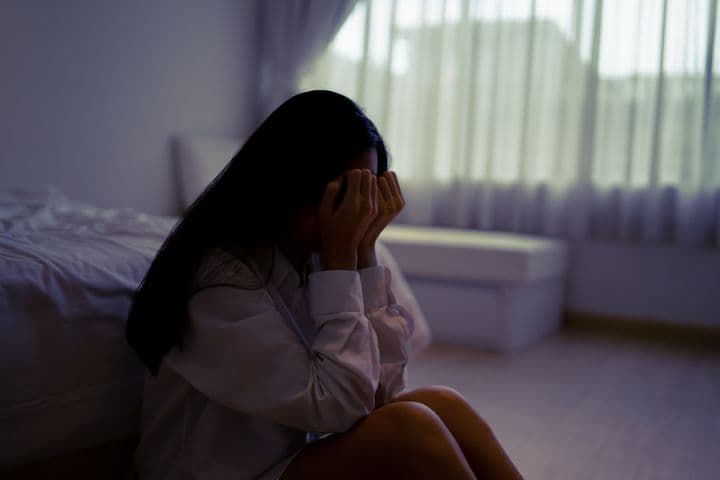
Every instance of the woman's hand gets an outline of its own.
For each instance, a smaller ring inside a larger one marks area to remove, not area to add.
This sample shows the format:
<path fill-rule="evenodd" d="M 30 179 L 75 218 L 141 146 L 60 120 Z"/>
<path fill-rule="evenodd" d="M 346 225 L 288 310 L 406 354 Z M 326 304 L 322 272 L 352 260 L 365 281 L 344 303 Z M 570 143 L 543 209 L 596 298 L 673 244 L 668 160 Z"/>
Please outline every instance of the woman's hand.
<path fill-rule="evenodd" d="M 375 252 L 375 242 L 384 228 L 398 215 L 405 205 L 405 201 L 401 191 L 397 177 L 394 171 L 387 171 L 377 180 L 378 188 L 378 214 L 369 226 L 359 244 L 358 251 L 358 268 L 363 268 L 376 265 L 377 263 Z"/>
<path fill-rule="evenodd" d="M 354 169 L 345 173 L 347 190 L 344 197 L 338 206 L 334 208 L 342 183 L 342 177 L 337 178 L 328 184 L 319 208 L 320 253 L 325 269 L 355 270 L 357 266 L 359 247 L 370 225 L 378 213 L 378 185 L 377 180 L 369 170 Z"/>

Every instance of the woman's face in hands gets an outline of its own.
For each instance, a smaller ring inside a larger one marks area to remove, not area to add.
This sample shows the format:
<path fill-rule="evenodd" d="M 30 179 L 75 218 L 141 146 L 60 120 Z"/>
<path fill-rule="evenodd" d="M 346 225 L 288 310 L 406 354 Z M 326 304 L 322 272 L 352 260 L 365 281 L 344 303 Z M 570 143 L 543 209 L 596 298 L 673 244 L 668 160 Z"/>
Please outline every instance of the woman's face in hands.
<path fill-rule="evenodd" d="M 313 251 L 318 251 L 320 244 L 319 226 L 318 215 L 318 206 L 313 206 L 305 209 L 298 214 L 291 225 L 291 233 L 298 251 L 306 255 Z M 363 152 L 356 154 L 349 164 L 348 170 L 358 169 L 362 170 L 367 169 L 371 171 L 373 175 L 377 175 L 378 165 L 377 153 L 375 149 L 371 148 Z M 342 199 L 341 197 L 344 193 L 344 183 L 338 198 L 338 204 Z"/>

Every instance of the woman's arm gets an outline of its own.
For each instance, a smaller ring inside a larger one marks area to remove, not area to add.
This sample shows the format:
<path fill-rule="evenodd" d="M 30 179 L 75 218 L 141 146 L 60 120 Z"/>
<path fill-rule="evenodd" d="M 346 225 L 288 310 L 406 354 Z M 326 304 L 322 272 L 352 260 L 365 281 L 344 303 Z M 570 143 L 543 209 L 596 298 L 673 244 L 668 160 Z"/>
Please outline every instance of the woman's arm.
<path fill-rule="evenodd" d="M 167 365 L 179 373 L 200 392 L 229 408 L 306 431 L 329 432 L 345 431 L 375 408 L 374 399 L 379 379 L 379 353 L 376 335 L 365 316 L 360 277 L 356 271 L 322 271 L 309 275 L 309 308 L 316 325 L 316 336 L 309 353 L 277 308 L 266 290 L 247 290 L 224 286 L 208 288 L 196 294 L 189 304 L 190 324 L 182 350 L 174 350 L 166 357 Z"/>
<path fill-rule="evenodd" d="M 391 270 L 383 265 L 360 269 L 365 307 L 365 313 L 368 318 L 377 337 L 380 356 L 380 374 L 378 387 L 375 398 L 375 408 L 379 407 L 388 403 L 398 394 L 406 388 L 406 366 L 409 358 L 410 340 L 414 327 L 414 320 L 411 314 L 403 307 L 397 303 L 391 288 Z"/>
<path fill-rule="evenodd" d="M 376 407 L 389 403 L 393 397 L 405 389 L 406 377 L 406 366 L 409 354 L 410 339 L 414 326 L 414 321 L 411 314 L 397 303 L 391 289 L 391 272 L 386 266 L 378 265 L 375 247 L 380 233 L 399 213 L 404 208 L 405 202 L 395 172 L 387 171 L 378 180 L 377 199 L 379 212 L 367 229 L 358 249 L 358 267 L 361 274 L 366 313 L 378 337 L 380 353 L 381 371 L 379 386 L 376 396 Z"/>

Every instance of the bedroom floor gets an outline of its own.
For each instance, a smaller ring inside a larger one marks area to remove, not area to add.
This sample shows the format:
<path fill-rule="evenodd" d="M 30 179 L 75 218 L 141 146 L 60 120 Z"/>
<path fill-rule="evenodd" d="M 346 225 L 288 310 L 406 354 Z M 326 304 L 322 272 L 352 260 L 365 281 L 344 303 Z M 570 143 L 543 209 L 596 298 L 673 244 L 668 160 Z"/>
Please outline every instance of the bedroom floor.
<path fill-rule="evenodd" d="M 459 390 L 489 423 L 523 475 L 532 480 L 641 479 L 717 479 L 720 466 L 720 351 L 716 349 L 579 331 L 563 331 L 527 349 L 511 354 L 494 353 L 444 344 L 433 345 L 410 364 L 409 383 L 410 388 L 432 384 L 444 384 Z"/>

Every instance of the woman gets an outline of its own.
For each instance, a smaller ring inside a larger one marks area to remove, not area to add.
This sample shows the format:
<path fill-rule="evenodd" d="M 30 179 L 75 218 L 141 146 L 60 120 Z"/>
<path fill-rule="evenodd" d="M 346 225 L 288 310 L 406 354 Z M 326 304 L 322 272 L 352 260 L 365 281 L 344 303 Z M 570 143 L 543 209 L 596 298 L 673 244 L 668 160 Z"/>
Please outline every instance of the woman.
<path fill-rule="evenodd" d="M 386 146 L 374 125 L 350 99 L 330 91 L 311 91 L 294 96 L 274 111 L 249 139 L 224 170 L 189 209 L 159 251 L 137 293 L 128 320 L 127 339 L 149 369 L 144 394 L 140 442 L 134 458 L 141 479 L 187 479 L 420 478 L 520 478 L 487 425 L 454 390 L 435 386 L 404 393 L 408 344 L 413 324 L 410 314 L 395 302 L 390 271 L 376 262 L 375 243 L 380 233 L 405 205 L 395 173 L 388 171 Z"/>

